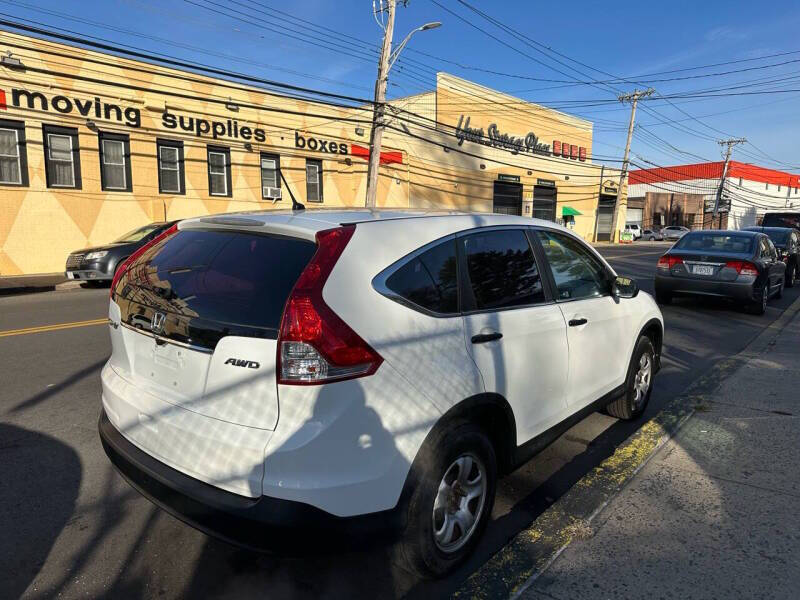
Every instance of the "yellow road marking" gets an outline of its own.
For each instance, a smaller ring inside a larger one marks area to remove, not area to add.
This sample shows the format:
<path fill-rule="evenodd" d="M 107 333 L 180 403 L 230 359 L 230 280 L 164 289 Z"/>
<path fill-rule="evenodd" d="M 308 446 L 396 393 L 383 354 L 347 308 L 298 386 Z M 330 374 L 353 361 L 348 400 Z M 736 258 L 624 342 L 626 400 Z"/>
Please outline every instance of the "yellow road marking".
<path fill-rule="evenodd" d="M 97 319 L 57 324 L 33 327 L 11 330 L 0 331 L 0 337 L 5 337 L 30 334 L 53 331 L 103 324 L 108 322 L 107 318 Z"/>

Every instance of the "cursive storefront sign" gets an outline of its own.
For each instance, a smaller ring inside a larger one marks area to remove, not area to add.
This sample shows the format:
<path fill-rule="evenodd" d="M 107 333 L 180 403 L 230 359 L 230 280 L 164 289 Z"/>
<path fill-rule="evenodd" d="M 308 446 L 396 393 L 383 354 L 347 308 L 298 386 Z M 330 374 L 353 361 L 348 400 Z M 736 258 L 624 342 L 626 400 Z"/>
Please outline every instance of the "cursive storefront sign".
<path fill-rule="evenodd" d="M 510 150 L 512 154 L 527 153 L 561 156 L 565 158 L 578 159 L 582 161 L 586 161 L 586 148 L 557 141 L 553 141 L 553 145 L 545 143 L 534 133 L 530 132 L 523 136 L 517 136 L 500 132 L 496 123 L 490 124 L 485 132 L 483 128 L 472 127 L 470 124 L 471 118 L 462 114 L 455 129 L 455 136 L 460 147 L 466 141 L 481 144 L 487 146 Z"/>
<path fill-rule="evenodd" d="M 490 124 L 486 132 L 481 128 L 470 127 L 471 116 L 465 117 L 461 115 L 455 130 L 455 135 L 458 141 L 458 146 L 462 145 L 465 140 L 483 145 L 511 150 L 513 154 L 525 152 L 544 154 L 550 154 L 550 145 L 543 143 L 532 131 L 524 136 L 516 136 L 501 132 L 495 123 Z"/>

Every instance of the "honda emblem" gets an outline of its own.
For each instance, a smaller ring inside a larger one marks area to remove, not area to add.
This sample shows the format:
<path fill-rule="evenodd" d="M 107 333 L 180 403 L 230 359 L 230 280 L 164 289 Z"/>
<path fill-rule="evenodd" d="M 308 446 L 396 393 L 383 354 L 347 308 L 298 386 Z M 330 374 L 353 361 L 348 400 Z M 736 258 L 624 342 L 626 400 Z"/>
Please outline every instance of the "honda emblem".
<path fill-rule="evenodd" d="M 163 329 L 166 318 L 166 314 L 159 312 L 155 312 L 152 318 L 151 327 L 151 331 L 156 334 L 159 334 L 163 332 Z"/>

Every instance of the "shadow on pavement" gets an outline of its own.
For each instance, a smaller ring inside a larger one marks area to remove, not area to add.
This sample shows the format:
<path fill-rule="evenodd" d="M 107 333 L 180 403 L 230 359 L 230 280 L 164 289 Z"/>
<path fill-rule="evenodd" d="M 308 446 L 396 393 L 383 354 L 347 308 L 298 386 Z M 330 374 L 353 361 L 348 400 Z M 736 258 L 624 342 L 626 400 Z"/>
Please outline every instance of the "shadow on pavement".
<path fill-rule="evenodd" d="M 73 514 L 82 477 L 81 461 L 73 449 L 50 436 L 6 424 L 0 424 L 0 531 L 0 595 L 6 598 L 17 598 L 22 595 L 40 571 L 53 545 Z"/>

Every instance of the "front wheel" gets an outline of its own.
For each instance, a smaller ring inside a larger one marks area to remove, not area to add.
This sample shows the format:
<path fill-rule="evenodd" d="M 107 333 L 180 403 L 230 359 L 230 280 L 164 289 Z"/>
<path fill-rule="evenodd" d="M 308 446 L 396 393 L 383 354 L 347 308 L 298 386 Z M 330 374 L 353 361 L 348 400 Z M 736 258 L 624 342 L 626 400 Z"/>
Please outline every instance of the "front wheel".
<path fill-rule="evenodd" d="M 612 416 L 625 420 L 629 420 L 639 417 L 644 411 L 651 395 L 653 378 L 655 370 L 655 352 L 651 340 L 645 336 L 641 336 L 636 345 L 628 371 L 625 386 L 625 391 L 622 396 L 607 406 L 607 412 Z"/>
<path fill-rule="evenodd" d="M 399 546 L 400 557 L 405 566 L 423 577 L 439 577 L 453 570 L 472 552 L 485 528 L 494 503 L 497 475 L 496 456 L 491 442 L 481 428 L 467 421 L 462 421 L 437 434 L 434 440 L 427 441 L 414 467 L 416 484 L 407 505 L 407 526 Z"/>
<path fill-rule="evenodd" d="M 787 288 L 791 288 L 794 286 L 796 274 L 796 265 L 787 266 L 785 277 L 785 285 Z"/>

